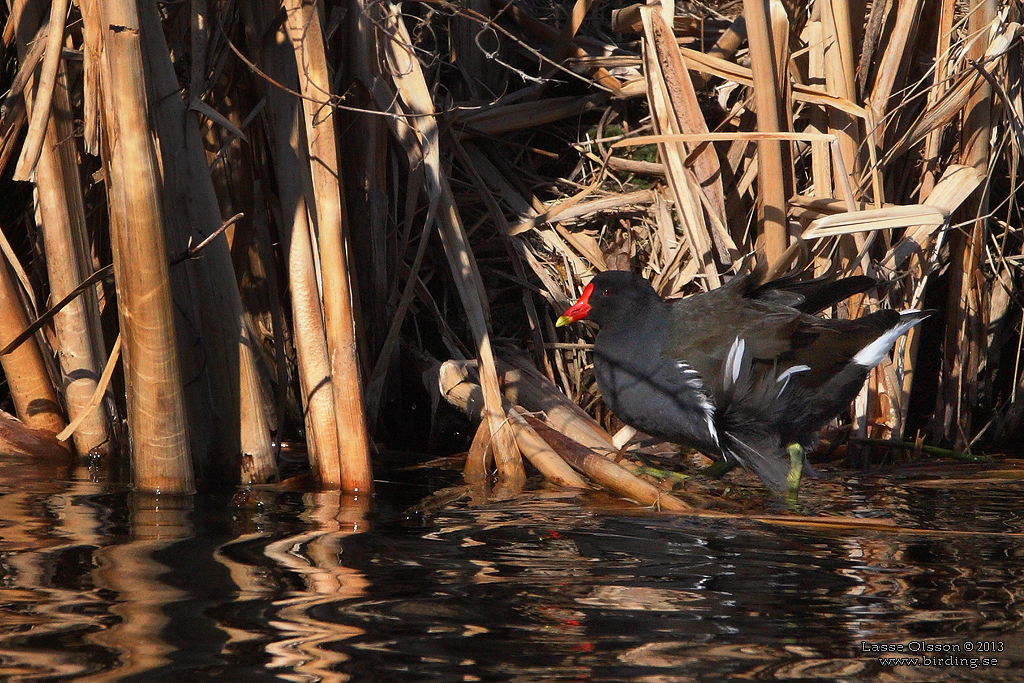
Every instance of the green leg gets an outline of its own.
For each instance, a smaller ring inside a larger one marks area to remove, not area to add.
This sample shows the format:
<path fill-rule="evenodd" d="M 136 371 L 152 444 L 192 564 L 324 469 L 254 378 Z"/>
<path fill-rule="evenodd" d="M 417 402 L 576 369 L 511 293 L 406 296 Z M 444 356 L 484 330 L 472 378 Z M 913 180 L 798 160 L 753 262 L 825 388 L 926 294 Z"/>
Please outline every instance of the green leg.
<path fill-rule="evenodd" d="M 644 474 L 663 480 L 669 480 L 673 482 L 673 487 L 682 483 L 690 477 L 685 474 L 665 469 L 644 465 L 633 470 L 633 474 L 638 476 Z"/>
<path fill-rule="evenodd" d="M 727 460 L 723 459 L 714 462 L 709 466 L 702 468 L 697 471 L 697 474 L 714 478 L 720 478 L 730 471 L 734 467 Z"/>
<path fill-rule="evenodd" d="M 790 460 L 790 467 L 787 478 L 785 497 L 791 503 L 796 503 L 804 461 L 804 450 L 800 444 L 796 443 L 792 443 L 787 446 L 787 450 Z"/>

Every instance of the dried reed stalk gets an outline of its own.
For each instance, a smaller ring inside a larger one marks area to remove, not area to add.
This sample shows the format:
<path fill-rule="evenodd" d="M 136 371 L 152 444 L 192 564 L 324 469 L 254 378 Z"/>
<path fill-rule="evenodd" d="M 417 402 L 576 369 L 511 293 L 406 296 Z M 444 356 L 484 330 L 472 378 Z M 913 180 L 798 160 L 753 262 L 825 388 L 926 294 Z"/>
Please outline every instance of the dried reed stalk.
<path fill-rule="evenodd" d="M 491 429 L 491 445 L 498 465 L 499 482 L 511 490 L 519 489 L 525 481 L 525 474 L 519 452 L 505 418 L 491 344 L 486 297 L 474 257 L 448 182 L 440 167 L 439 132 L 429 90 L 419 65 L 412 51 L 412 44 L 398 13 L 394 7 L 387 18 L 392 37 L 385 46 L 391 69 L 391 73 L 402 99 L 409 111 L 418 115 L 413 121 L 420 134 L 426 165 L 426 188 L 431 204 L 431 213 L 436 208 L 442 243 L 449 266 L 477 346 L 486 417 Z"/>
<path fill-rule="evenodd" d="M 348 132 L 340 146 L 348 211 L 349 244 L 359 245 L 350 249 L 351 268 L 356 275 L 353 292 L 362 324 L 357 326 L 360 353 L 364 368 L 372 368 L 374 356 L 378 365 L 384 360 L 382 381 L 390 379 L 393 387 L 395 374 L 385 372 L 389 366 L 384 357 L 394 351 L 383 347 L 387 332 L 393 323 L 394 295 L 382 296 L 382 292 L 389 292 L 397 280 L 389 255 L 397 253 L 397 235 L 391 228 L 394 221 L 388 210 L 389 187 L 387 178 L 389 161 L 388 128 L 387 117 L 358 112 L 340 111 L 338 120 Z M 349 23 L 349 46 L 346 72 L 352 81 L 347 99 L 360 108 L 371 108 L 375 105 L 367 86 L 382 81 L 383 57 L 378 28 L 383 16 L 383 5 L 365 0 L 357 0 L 353 6 L 354 15 Z M 373 425 L 379 414 L 371 402 L 369 383 L 367 379 L 365 393 L 368 420 Z"/>
<path fill-rule="evenodd" d="M 509 400 L 503 399 L 502 404 L 522 454 L 550 482 L 559 486 L 585 488 L 587 483 L 569 467 L 536 432 L 531 424 L 524 419 L 525 409 L 513 405 Z M 476 361 L 446 361 L 439 369 L 438 375 L 440 392 L 446 401 L 474 420 L 481 419 L 486 409 L 481 386 L 475 382 L 471 370 L 479 366 Z M 469 483 L 477 483 L 483 480 L 483 475 L 486 471 L 482 444 L 477 444 L 471 457 L 467 458 L 465 479 Z M 479 431 L 473 442 L 483 438 Z"/>
<path fill-rule="evenodd" d="M 40 148 L 34 151 L 39 157 L 32 176 L 36 186 L 50 293 L 54 299 L 62 299 L 92 272 L 92 261 L 88 252 L 85 211 L 81 190 L 77 153 L 74 147 L 73 127 L 74 113 L 71 108 L 66 72 L 61 64 L 51 85 L 49 117 L 43 122 L 46 129 Z M 104 410 L 94 411 L 87 409 L 99 377 L 99 358 L 103 353 L 96 293 L 89 291 L 60 310 L 54 317 L 57 355 L 63 376 L 63 393 L 70 419 L 82 416 L 83 423 L 74 435 L 75 448 L 79 454 L 106 454 L 111 448 L 112 429 L 109 414 Z M 39 97 L 29 91 L 26 98 L 35 119 Z M 18 43 L 19 53 L 25 55 L 29 46 Z M 34 152 L 26 148 L 22 160 Z"/>
<path fill-rule="evenodd" d="M 29 429 L 41 430 L 56 434 L 64 428 L 65 422 L 58 398 L 36 339 L 30 338 L 16 349 L 0 358 L 9 387 L 17 416 Z M 16 337 L 29 323 L 18 292 L 18 286 L 4 262 L 0 268 L 0 318 L 4 323 L 0 328 L 0 343 L 6 345 Z"/>
<path fill-rule="evenodd" d="M 824 64 L 826 90 L 836 97 L 853 102 L 856 98 L 855 77 L 855 60 L 853 49 L 852 22 L 848 0 L 821 0 L 822 36 L 824 47 Z M 855 174 L 860 137 L 854 119 L 842 110 L 833 109 L 829 111 L 829 132 L 837 136 L 842 157 L 851 185 L 857 186 Z"/>
<path fill-rule="evenodd" d="M 759 131 L 769 133 L 784 130 L 779 110 L 780 74 L 776 73 L 775 50 L 769 19 L 768 0 L 744 0 L 744 7 L 754 83 L 754 97 Z M 758 141 L 758 207 L 767 263 L 772 264 L 780 260 L 788 245 L 785 176 L 782 150 L 780 141 L 768 139 Z"/>
<path fill-rule="evenodd" d="M 961 450 L 969 444 L 972 424 L 972 416 L 977 394 L 976 378 L 981 361 L 981 344 L 988 321 L 984 318 L 987 311 L 981 301 L 985 291 L 975 284 L 985 245 L 985 221 L 981 217 L 988 213 L 987 193 L 983 193 L 972 201 L 968 209 L 975 218 L 967 231 L 955 231 L 950 239 L 950 286 L 946 306 L 947 323 L 943 359 L 944 382 L 936 403 L 936 427 L 942 427 L 942 433 L 935 436 L 950 438 L 956 449 Z M 991 150 L 990 141 L 993 88 L 987 79 L 975 89 L 964 112 L 962 162 L 983 174 L 988 172 Z M 968 56 L 976 61 L 986 54 L 996 12 L 995 0 L 975 0 L 972 4 L 968 25 L 973 40 L 968 49 Z"/>
<path fill-rule="evenodd" d="M 929 108 L 934 106 L 946 90 L 946 79 L 955 10 L 955 0 L 937 0 L 940 4 L 940 16 L 937 24 L 938 34 L 936 38 L 935 55 L 933 66 L 933 85 L 928 89 L 927 104 Z M 939 161 L 938 156 L 943 134 L 942 129 L 937 128 L 928 134 L 923 156 L 922 176 L 919 196 L 926 199 L 935 185 Z"/>
<path fill-rule="evenodd" d="M 661 488 L 640 479 L 618 464 L 584 447 L 538 420 L 528 415 L 524 417 L 540 436 L 564 459 L 577 470 L 598 484 L 618 494 L 655 509 L 680 512 L 692 509 L 688 505 Z"/>
<path fill-rule="evenodd" d="M 706 276 L 709 287 L 713 288 L 720 285 L 721 281 L 711 253 L 712 242 L 705 223 L 700 201 L 695 195 L 699 190 L 691 186 L 683 161 L 687 154 L 682 144 L 659 143 L 659 153 L 666 168 L 666 174 L 672 191 L 679 222 L 688 240 L 691 253 L 697 261 L 699 271 Z M 667 27 L 659 23 L 661 16 L 647 8 L 641 8 L 645 31 L 644 52 L 645 73 L 648 83 L 648 98 L 656 129 L 660 134 L 681 134 L 680 120 L 681 112 L 676 111 L 669 92 L 668 78 L 659 55 L 658 38 L 659 32 L 663 35 Z M 672 55 L 677 53 L 677 49 L 673 40 L 670 47 Z M 663 44 L 660 54 L 669 59 Z"/>
<path fill-rule="evenodd" d="M 104 0 L 100 3 L 103 49 L 102 91 L 104 97 L 105 165 L 110 171 L 108 190 L 112 219 L 111 229 L 121 328 L 125 344 L 124 361 L 129 392 L 128 419 L 132 442 L 132 467 L 134 483 L 140 490 L 187 493 L 194 491 L 194 479 L 188 444 L 188 431 L 177 350 L 160 195 L 161 180 L 150 133 L 138 9 L 132 0 Z"/>
<path fill-rule="evenodd" d="M 69 6 L 69 0 L 52 0 L 45 52 L 40 70 L 39 83 L 34 95 L 32 112 L 27 136 L 22 153 L 14 172 L 14 179 L 25 181 L 29 180 L 39 158 L 49 126 L 50 110 L 54 89 L 56 85 L 64 34 L 65 21 Z M 23 8 L 25 3 L 19 3 Z M 26 46 L 19 46 L 24 50 Z"/>

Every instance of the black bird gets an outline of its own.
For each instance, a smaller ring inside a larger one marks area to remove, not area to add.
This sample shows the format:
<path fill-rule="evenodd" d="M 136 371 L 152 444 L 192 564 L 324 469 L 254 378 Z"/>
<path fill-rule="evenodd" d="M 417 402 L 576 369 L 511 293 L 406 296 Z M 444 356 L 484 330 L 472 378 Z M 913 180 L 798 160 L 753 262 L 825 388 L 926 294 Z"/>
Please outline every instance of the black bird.
<path fill-rule="evenodd" d="M 882 310 L 854 320 L 824 319 L 813 315 L 827 307 L 879 284 L 865 275 L 837 280 L 822 278 L 799 283 L 793 276 L 765 282 L 757 269 L 712 291 L 670 302 L 662 300 L 645 278 L 627 271 L 607 271 L 594 276 L 577 302 L 556 321 L 559 327 L 585 318 L 601 326 L 594 345 L 594 368 L 598 386 L 607 405 L 623 422 L 653 436 L 692 447 L 710 456 L 752 469 L 771 491 L 795 498 L 803 470 L 813 474 L 803 455 L 817 445 L 817 431 L 852 402 L 870 370 L 884 359 L 898 338 L 931 312 Z"/>

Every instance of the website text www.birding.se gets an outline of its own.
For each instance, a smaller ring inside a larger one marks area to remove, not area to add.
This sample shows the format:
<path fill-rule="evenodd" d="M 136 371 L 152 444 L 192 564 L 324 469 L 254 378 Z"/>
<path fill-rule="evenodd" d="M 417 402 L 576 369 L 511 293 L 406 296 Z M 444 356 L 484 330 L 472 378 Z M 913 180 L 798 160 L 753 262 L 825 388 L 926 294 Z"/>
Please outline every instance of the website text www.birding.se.
<path fill-rule="evenodd" d="M 861 653 L 877 654 L 879 665 L 887 667 L 941 667 L 945 666 L 966 667 L 973 669 L 999 665 L 998 653 L 1003 651 L 1005 645 L 1000 641 L 935 642 L 919 640 L 903 642 L 882 642 L 860 641 Z"/>

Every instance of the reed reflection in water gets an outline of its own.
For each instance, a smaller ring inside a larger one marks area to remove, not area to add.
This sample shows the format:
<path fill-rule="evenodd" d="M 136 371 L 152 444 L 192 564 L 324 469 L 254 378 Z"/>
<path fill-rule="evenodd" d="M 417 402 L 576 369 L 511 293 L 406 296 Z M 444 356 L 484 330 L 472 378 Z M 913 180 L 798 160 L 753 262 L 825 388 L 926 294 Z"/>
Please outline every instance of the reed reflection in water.
<path fill-rule="evenodd" d="M 88 470 L 7 459 L 0 464 L 0 678 L 7 680 L 256 681 L 490 681 L 719 681 L 729 678 L 847 680 L 1013 680 L 1023 659 L 1024 550 L 1017 483 L 998 490 L 961 486 L 943 498 L 924 485 L 877 486 L 843 492 L 847 512 L 891 514 L 908 527 L 924 518 L 930 528 L 961 529 L 954 534 L 818 533 L 741 522 L 595 512 L 569 494 L 550 492 L 499 505 L 448 508 L 425 518 L 406 514 L 385 486 L 375 502 L 329 493 L 288 493 L 254 490 L 178 498 L 134 494 L 89 480 Z M 861 642 L 905 642 L 911 639 L 947 643 L 972 639 L 1003 643 L 998 668 L 889 669 L 859 651 Z"/>

